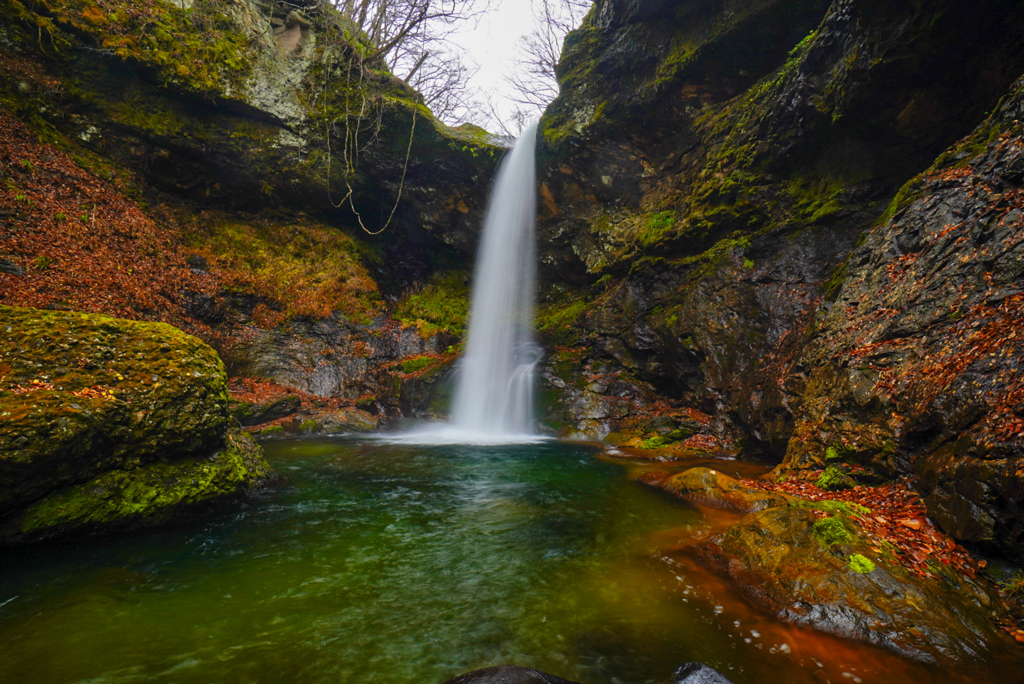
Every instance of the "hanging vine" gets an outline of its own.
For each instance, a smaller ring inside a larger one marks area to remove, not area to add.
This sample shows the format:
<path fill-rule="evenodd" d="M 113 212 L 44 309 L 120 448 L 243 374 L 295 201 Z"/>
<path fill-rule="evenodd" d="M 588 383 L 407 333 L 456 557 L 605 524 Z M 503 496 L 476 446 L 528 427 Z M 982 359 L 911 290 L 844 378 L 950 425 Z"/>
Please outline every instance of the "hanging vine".
<path fill-rule="evenodd" d="M 324 78 L 321 91 L 314 96 L 314 104 L 319 104 L 326 115 L 331 108 L 326 95 L 331 92 L 332 78 L 337 78 L 335 69 L 330 66 L 341 59 L 345 60 L 344 76 L 345 81 L 341 89 L 344 94 L 343 111 L 340 116 L 326 116 L 325 129 L 327 153 L 326 182 L 328 198 L 333 207 L 340 209 L 347 204 L 361 229 L 369 235 L 380 235 L 392 224 L 403 194 L 417 123 L 417 113 L 413 109 L 409 136 L 395 200 L 384 223 L 375 230 L 368 228 L 362 214 L 356 207 L 352 179 L 358 172 L 360 153 L 378 141 L 386 105 L 377 103 L 367 96 L 367 61 L 373 61 L 361 53 L 359 44 L 343 29 L 333 25 L 335 35 L 331 36 L 329 31 L 325 33 L 325 39 L 333 37 L 332 43 L 325 46 L 323 54 Z M 342 164 L 341 170 L 346 193 L 336 200 L 332 189 L 332 180 L 339 153 Z M 340 47 L 347 53 L 332 59 L 331 48 Z M 340 138 L 343 143 L 340 150 L 336 149 L 334 138 Z M 339 136 L 338 127 L 343 121 L 345 127 Z M 354 107 L 356 98 L 358 96 L 358 107 Z M 371 54 L 371 58 L 380 56 Z"/>

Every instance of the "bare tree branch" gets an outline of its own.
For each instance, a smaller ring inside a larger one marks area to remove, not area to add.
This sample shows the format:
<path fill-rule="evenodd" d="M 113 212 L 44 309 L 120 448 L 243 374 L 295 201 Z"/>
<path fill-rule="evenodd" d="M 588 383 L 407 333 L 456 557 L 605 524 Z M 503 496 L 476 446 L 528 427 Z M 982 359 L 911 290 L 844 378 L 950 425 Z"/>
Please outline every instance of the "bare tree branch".
<path fill-rule="evenodd" d="M 515 92 L 509 99 L 524 107 L 530 118 L 538 118 L 548 104 L 558 95 L 558 84 L 555 74 L 561 54 L 562 44 L 567 33 L 578 26 L 591 6 L 591 0 L 534 0 L 534 11 L 539 25 L 534 31 L 520 40 L 519 51 L 516 60 L 519 70 L 505 79 Z"/>
<path fill-rule="evenodd" d="M 426 103 L 439 118 L 446 121 L 454 121 L 464 116 L 471 109 L 467 82 L 472 73 L 458 49 L 447 41 L 448 36 L 461 24 L 474 19 L 487 8 L 489 0 L 331 0 L 332 4 L 366 34 L 377 51 L 365 59 L 383 57 L 393 73 L 406 73 L 405 82 L 423 94 Z"/>

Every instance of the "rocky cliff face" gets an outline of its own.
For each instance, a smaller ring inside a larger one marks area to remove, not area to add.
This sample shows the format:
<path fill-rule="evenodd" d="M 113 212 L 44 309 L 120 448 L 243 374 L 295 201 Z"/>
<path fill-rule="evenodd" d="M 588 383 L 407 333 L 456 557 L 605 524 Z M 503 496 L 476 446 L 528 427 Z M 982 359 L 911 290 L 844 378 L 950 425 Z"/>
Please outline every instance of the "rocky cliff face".
<path fill-rule="evenodd" d="M 15 58 L 4 68 L 5 105 L 41 127 L 49 127 L 122 165 L 140 171 L 150 184 L 176 195 L 217 206 L 248 209 L 282 205 L 318 211 L 339 224 L 379 231 L 396 205 L 389 244 L 433 240 L 462 247 L 472 244 L 496 151 L 481 131 L 447 128 L 433 117 L 417 93 L 393 76 L 365 39 L 326 3 L 315 0 L 285 1 L 269 0 L 120 3 L 109 0 L 49 0 L 25 3 L 14 0 L 4 4 L 3 48 Z"/>
<path fill-rule="evenodd" d="M 1021 504 L 1019 414 L 1015 303 L 1021 292 L 1015 251 L 1022 220 L 1019 212 L 1020 92 L 1014 83 L 1024 70 L 1019 4 L 1010 2 L 906 4 L 850 0 L 827 2 L 659 2 L 603 0 L 567 40 L 560 70 L 562 93 L 542 120 L 542 260 L 546 271 L 541 321 L 565 321 L 576 329 L 557 337 L 553 368 L 574 352 L 589 373 L 557 380 L 593 395 L 591 404 L 623 397 L 594 383 L 594 375 L 613 375 L 653 389 L 667 405 L 657 422 L 643 422 L 643 401 L 625 417 L 579 409 L 569 420 L 600 438 L 624 425 L 652 446 L 693 443 L 677 418 L 685 408 L 710 416 L 697 430 L 704 448 L 744 450 L 782 461 L 781 471 L 822 468 L 829 446 L 850 465 L 886 477 L 913 475 L 935 518 L 960 540 L 1001 542 L 1005 551 L 1019 550 Z"/>
<path fill-rule="evenodd" d="M 914 477 L 934 519 L 957 538 L 1018 552 L 1024 532 L 1019 354 L 1021 130 L 1024 16 L 1014 1 L 891 3 L 878 0 L 600 0 L 567 42 L 559 70 L 562 92 L 541 123 L 541 336 L 550 346 L 544 390 L 549 422 L 565 435 L 645 448 L 756 454 L 780 462 L 779 475 L 816 471 L 827 459 L 864 478 Z M 235 374 L 264 377 L 296 389 L 410 414 L 430 402 L 441 368 L 455 356 L 465 317 L 466 265 L 498 152 L 480 131 L 449 129 L 438 123 L 342 19 L 318 2 L 265 0 L 119 3 L 112 0 L 11 0 L 0 6 L 0 102 L 5 187 L 0 188 L 0 296 L 5 304 L 85 310 L 171 322 L 213 342 Z"/>

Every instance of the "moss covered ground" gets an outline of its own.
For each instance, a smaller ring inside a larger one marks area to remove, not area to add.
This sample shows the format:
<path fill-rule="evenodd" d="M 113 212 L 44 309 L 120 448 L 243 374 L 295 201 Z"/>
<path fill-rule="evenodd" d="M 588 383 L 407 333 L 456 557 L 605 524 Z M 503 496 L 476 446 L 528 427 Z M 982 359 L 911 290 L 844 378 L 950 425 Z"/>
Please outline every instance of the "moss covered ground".
<path fill-rule="evenodd" d="M 307 218 L 291 220 L 263 215 L 216 214 L 211 212 L 186 223 L 185 243 L 194 254 L 204 257 L 223 287 L 256 293 L 277 301 L 280 306 L 277 322 L 296 317 L 319 319 L 338 311 L 352 322 L 367 323 L 382 312 L 383 302 L 375 282 L 364 264 L 379 261 L 380 256 L 371 246 L 336 229 Z M 267 311 L 265 323 L 274 321 L 274 315 Z"/>

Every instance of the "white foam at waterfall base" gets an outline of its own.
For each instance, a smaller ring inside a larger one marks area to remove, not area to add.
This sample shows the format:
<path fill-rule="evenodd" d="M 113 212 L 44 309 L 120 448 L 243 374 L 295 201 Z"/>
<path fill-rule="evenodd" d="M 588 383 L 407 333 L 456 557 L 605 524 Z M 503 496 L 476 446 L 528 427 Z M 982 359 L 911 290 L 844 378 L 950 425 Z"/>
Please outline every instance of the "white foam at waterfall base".
<path fill-rule="evenodd" d="M 450 443 L 495 444 L 534 442 L 545 438 L 536 432 L 533 404 L 535 369 L 542 354 L 533 336 L 536 269 L 535 230 L 536 206 L 535 151 L 537 123 L 526 128 L 500 166 L 487 210 L 476 265 L 465 352 L 460 360 L 453 409 L 448 423 L 423 427 L 408 433 L 387 435 L 387 439 L 409 443 Z"/>

